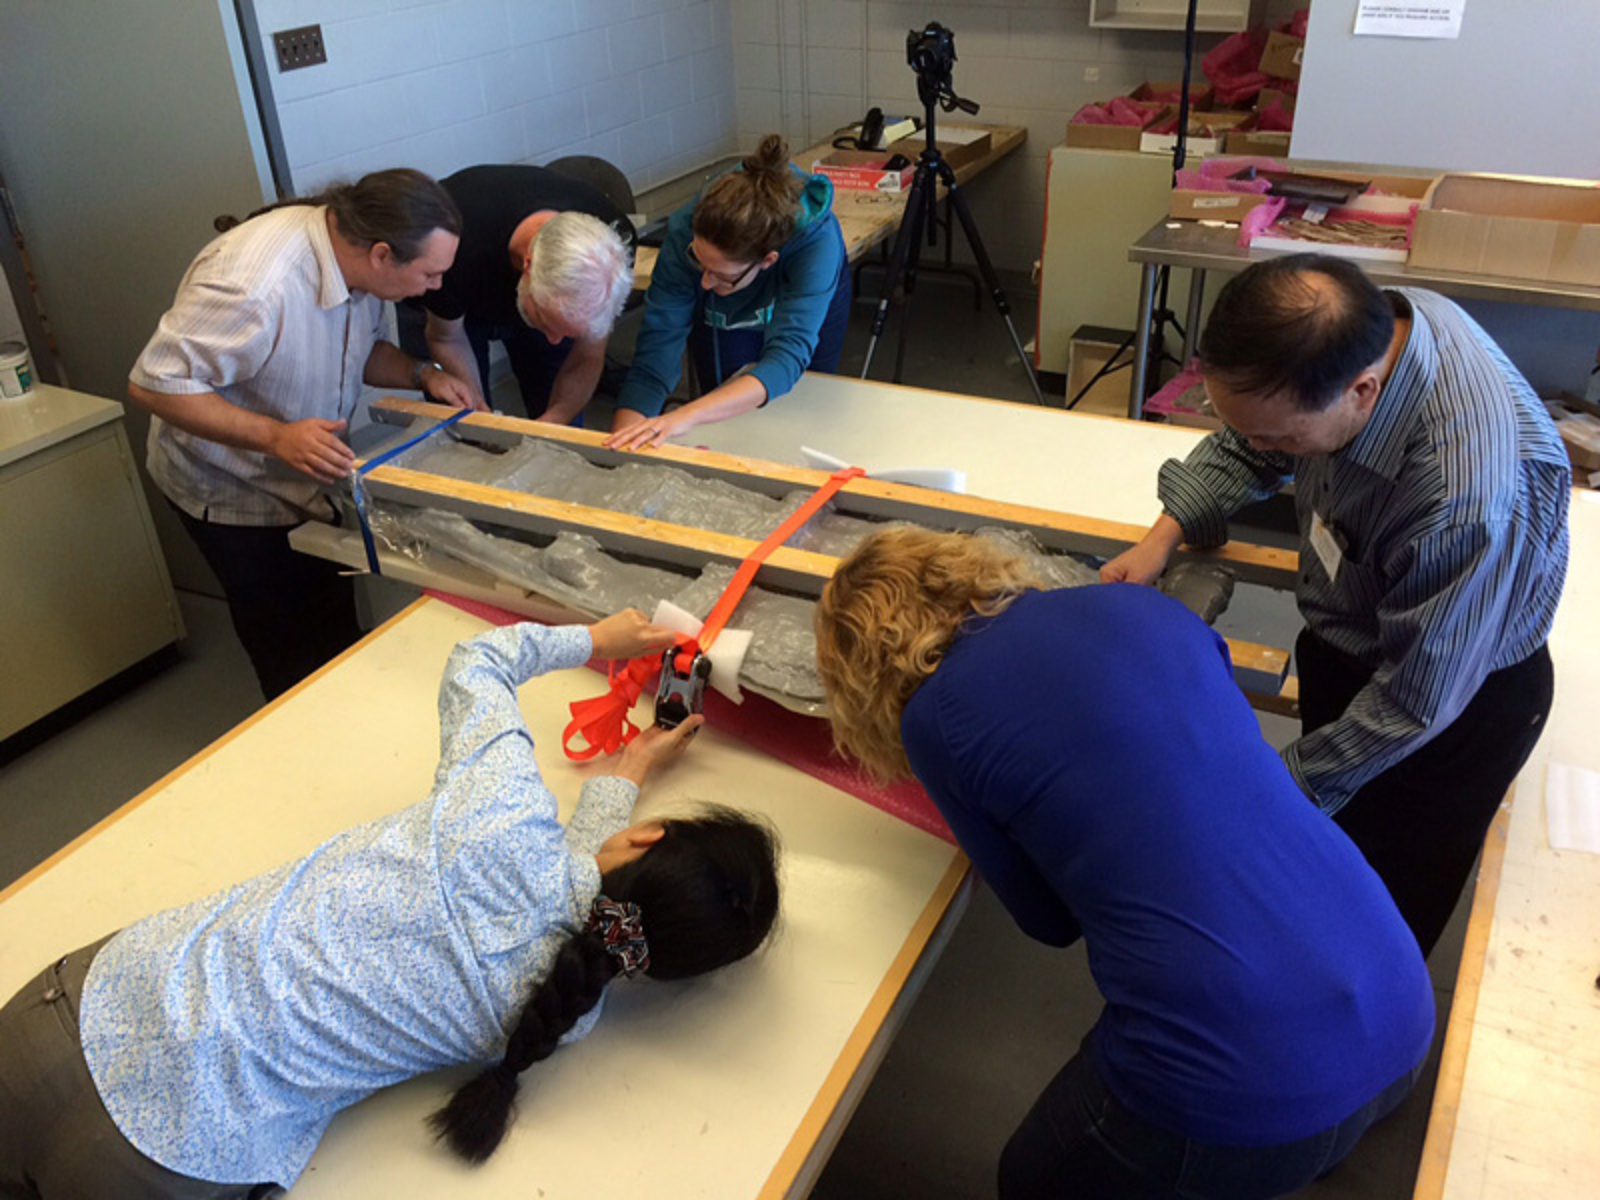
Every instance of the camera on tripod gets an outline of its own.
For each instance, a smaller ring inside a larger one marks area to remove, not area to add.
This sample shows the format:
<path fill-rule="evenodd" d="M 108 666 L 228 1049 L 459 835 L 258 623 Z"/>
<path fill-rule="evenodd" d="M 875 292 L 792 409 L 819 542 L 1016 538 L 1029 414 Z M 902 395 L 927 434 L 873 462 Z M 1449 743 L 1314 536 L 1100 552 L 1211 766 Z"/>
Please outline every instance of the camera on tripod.
<path fill-rule="evenodd" d="M 908 31 L 906 42 L 907 63 L 918 77 L 919 97 L 926 106 L 937 100 L 946 112 L 959 108 L 970 114 L 978 113 L 979 104 L 958 97 L 954 91 L 952 73 L 956 58 L 954 31 L 937 22 L 929 22 L 922 28 Z"/>

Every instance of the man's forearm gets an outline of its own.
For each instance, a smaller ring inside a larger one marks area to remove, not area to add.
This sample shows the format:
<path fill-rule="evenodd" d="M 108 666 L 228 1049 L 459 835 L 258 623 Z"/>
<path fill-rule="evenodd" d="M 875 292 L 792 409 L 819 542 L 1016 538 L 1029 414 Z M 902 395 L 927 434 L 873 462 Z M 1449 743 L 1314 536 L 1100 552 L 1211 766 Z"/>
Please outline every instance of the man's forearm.
<path fill-rule="evenodd" d="M 363 382 L 374 387 L 411 389 L 417 387 L 413 377 L 420 362 L 388 341 L 378 341 L 374 345 L 363 370 Z"/>
<path fill-rule="evenodd" d="M 191 393 L 163 393 L 150 390 L 130 381 L 129 396 L 145 410 L 189 434 L 238 449 L 270 453 L 284 424 L 274 418 L 239 407 L 215 392 Z"/>
<path fill-rule="evenodd" d="M 589 403 L 599 382 L 605 363 L 605 341 L 601 340 L 597 347 L 580 343 L 574 346 L 553 381 L 550 395 L 545 411 L 538 420 L 562 424 L 570 423 Z"/>
<path fill-rule="evenodd" d="M 480 379 L 476 359 L 469 340 L 463 331 L 442 332 L 436 328 L 434 320 L 430 319 L 426 333 L 426 341 L 430 354 L 448 373 L 466 383 L 475 396 L 475 407 L 483 407 L 487 394 L 487 380 Z"/>

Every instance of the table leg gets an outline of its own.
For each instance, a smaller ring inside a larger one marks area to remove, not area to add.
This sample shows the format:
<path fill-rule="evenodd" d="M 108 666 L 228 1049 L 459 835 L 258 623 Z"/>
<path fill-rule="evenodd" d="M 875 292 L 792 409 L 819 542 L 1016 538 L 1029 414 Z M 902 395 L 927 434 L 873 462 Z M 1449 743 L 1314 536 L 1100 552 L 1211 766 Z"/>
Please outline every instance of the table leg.
<path fill-rule="evenodd" d="M 1206 278 L 1206 271 L 1202 269 L 1193 269 L 1190 275 L 1190 287 L 1182 352 L 1182 363 L 1179 369 L 1186 370 L 1193 358 L 1200 331 L 1200 318 L 1203 306 Z"/>
<path fill-rule="evenodd" d="M 1142 265 L 1131 384 L 1128 413 L 1129 419 L 1138 420 L 1142 418 L 1147 383 L 1150 343 L 1150 336 L 1157 268 L 1155 264 L 1148 263 Z"/>

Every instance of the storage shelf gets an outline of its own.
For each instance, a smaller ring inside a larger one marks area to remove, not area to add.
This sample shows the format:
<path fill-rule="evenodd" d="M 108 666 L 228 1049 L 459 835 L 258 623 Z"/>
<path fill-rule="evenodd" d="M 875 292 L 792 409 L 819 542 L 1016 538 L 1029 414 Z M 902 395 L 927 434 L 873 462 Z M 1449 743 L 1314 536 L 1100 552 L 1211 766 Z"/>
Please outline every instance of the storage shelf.
<path fill-rule="evenodd" d="M 1182 0 L 1091 0 L 1089 23 L 1091 27 L 1145 30 L 1184 30 L 1188 5 Z M 1248 28 L 1251 22 L 1252 0 L 1199 0 L 1196 18 L 1196 31 L 1203 33 L 1235 32 Z"/>

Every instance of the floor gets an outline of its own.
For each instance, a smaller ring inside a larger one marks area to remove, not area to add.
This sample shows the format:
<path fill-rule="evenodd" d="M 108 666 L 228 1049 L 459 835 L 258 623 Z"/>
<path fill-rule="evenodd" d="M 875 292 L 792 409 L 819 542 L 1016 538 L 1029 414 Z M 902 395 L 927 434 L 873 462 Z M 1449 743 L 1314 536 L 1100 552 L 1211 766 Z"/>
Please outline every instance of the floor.
<path fill-rule="evenodd" d="M 988 892 L 980 887 L 812 1194 L 820 1200 L 967 1200 L 993 1194 L 994 1163 L 1012 1128 L 1097 1017 L 1100 1005 L 1080 947 L 1063 953 L 1031 942 L 1020 933 Z M 186 594 L 180 598 L 190 635 L 174 665 L 9 761 L 0 754 L 0 888 L 16 879 L 236 724 L 258 706 L 261 700 L 220 601 Z M 905 383 L 1031 402 L 1028 386 L 1001 320 L 990 312 L 974 316 L 967 284 L 928 275 L 917 290 Z M 1409 1196 L 1420 1154 L 1437 1060 L 1437 1038 L 1434 1059 L 1417 1093 L 1331 1176 L 1299 1194 L 1321 1200 Z M 1289 645 L 1294 631 L 1292 604 L 1257 589 L 1243 589 L 1223 621 L 1227 632 L 1270 644 Z M 1432 961 L 1441 1030 L 1447 1016 L 1465 922 L 1464 902 Z M 850 332 L 844 370 L 860 362 L 870 336 L 871 300 L 861 301 Z M 1007 279 L 1023 339 L 1031 335 L 1035 304 L 1021 281 Z M 1269 717 L 1263 731 L 1277 744 L 1294 735 L 1290 722 Z M 892 337 L 881 345 L 873 376 L 887 379 L 892 366 Z M 402 597 L 388 591 L 372 598 L 379 615 L 394 608 Z M 875 299 L 883 276 L 869 269 L 861 292 Z"/>

